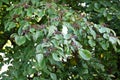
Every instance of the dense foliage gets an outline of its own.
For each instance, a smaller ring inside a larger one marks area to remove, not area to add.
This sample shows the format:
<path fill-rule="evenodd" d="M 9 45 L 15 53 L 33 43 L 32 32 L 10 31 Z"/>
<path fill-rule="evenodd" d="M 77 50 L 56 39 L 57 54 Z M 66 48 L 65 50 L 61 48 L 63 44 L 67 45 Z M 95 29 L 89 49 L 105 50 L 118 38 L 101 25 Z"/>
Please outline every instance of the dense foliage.
<path fill-rule="evenodd" d="M 5 61 L 1 55 L 0 58 L 0 66 L 2 67 L 3 64 L 11 64 L 13 65 L 8 67 L 9 70 L 1 74 L 0 77 L 4 80 L 112 80 L 114 79 L 118 80 L 120 76 L 120 72 L 118 60 L 119 60 L 120 44 L 118 37 L 120 33 L 118 32 L 119 28 L 120 15 L 119 10 L 120 9 L 119 0 L 110 0 L 106 1 L 102 0 L 97 1 L 85 0 L 45 0 L 20 0 L 16 1 L 12 0 L 11 1 L 7 0 L 1 0 L 0 5 L 0 52 L 5 53 Z M 12 45 L 4 47 L 8 40 L 10 41 Z M 118 34 L 116 36 L 115 30 Z"/>

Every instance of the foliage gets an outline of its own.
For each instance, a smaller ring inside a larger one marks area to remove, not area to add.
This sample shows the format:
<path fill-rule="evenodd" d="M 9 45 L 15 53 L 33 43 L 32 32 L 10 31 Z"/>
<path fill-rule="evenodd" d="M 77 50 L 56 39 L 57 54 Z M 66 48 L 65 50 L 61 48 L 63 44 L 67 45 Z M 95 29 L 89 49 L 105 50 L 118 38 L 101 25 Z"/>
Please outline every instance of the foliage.
<path fill-rule="evenodd" d="M 89 10 L 87 8 L 75 6 L 82 2 L 76 1 L 72 1 L 52 0 L 54 1 L 48 0 L 43 1 L 37 0 L 27 0 L 13 1 L 9 2 L 8 0 L 2 0 L 0 4 L 1 13 L 0 14 L 0 45 L 1 53 L 2 51 L 5 55 L 6 60 L 1 59 L 0 65 L 11 63 L 13 65 L 8 67 L 10 69 L 0 75 L 5 80 L 62 80 L 110 80 L 114 78 L 118 80 L 119 72 L 117 66 L 117 58 L 115 55 L 120 51 L 116 48 L 119 47 L 120 43 L 119 39 L 117 38 L 116 34 L 113 30 L 106 26 L 102 24 L 113 19 L 105 21 L 99 22 L 101 21 L 94 18 L 108 18 L 110 12 L 105 13 L 101 16 L 96 16 L 97 12 L 101 15 L 101 9 L 99 10 L 99 3 L 92 2 L 88 0 L 85 0 L 85 3 L 90 5 Z M 3 47 L 8 40 L 12 41 L 11 42 L 13 47 L 7 47 L 6 46 L 4 50 Z M 95 9 L 90 6 L 94 5 Z M 103 4 L 107 7 L 109 5 Z M 112 10 L 108 8 L 108 10 Z M 110 24 L 111 26 L 114 24 Z M 110 15 L 111 17 L 114 16 Z M 105 7 L 102 8 L 105 9 Z M 116 18 L 119 19 L 119 17 Z M 98 1 L 101 2 L 103 1 Z"/>
<path fill-rule="evenodd" d="M 120 35 L 120 31 L 119 33 L 120 27 L 119 29 L 120 22 L 119 24 L 120 18 L 120 11 L 119 13 L 120 9 L 120 4 L 119 6 L 120 1 L 118 0 L 76 0 L 78 1 L 74 0 L 65 0 L 64 2 L 68 4 L 75 10 L 80 10 L 84 12 L 89 14 L 90 18 L 90 20 L 98 24 L 98 23 L 101 24 L 106 25 L 104 26 L 110 27 L 115 30 L 116 30 L 118 35 Z"/>

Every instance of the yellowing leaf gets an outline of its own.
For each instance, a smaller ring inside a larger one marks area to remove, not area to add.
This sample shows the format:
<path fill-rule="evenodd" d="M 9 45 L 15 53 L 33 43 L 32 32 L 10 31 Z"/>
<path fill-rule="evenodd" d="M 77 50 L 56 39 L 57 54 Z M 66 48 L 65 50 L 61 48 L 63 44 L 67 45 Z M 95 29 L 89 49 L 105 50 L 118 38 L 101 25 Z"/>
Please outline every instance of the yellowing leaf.
<path fill-rule="evenodd" d="M 103 58 L 104 56 L 105 55 L 101 54 L 100 57 Z"/>

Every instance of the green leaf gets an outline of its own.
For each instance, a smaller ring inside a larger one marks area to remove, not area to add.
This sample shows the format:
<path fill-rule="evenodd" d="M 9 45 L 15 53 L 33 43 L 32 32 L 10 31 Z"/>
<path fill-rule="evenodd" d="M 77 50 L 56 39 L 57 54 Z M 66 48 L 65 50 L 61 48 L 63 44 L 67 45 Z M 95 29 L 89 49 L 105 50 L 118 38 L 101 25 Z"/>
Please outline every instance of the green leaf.
<path fill-rule="evenodd" d="M 50 9 L 49 7 L 47 11 L 49 15 L 51 15 L 56 14 L 56 13 L 55 9 L 51 8 Z"/>
<path fill-rule="evenodd" d="M 69 34 L 65 34 L 67 35 L 64 35 L 65 40 L 66 39 L 70 39 L 71 35 Z"/>
<path fill-rule="evenodd" d="M 88 65 L 87 64 L 83 62 L 82 64 L 83 68 L 88 68 Z"/>
<path fill-rule="evenodd" d="M 90 59 L 92 55 L 90 51 L 82 49 L 79 50 L 79 55 L 85 60 L 90 60 Z"/>
<path fill-rule="evenodd" d="M 90 27 L 89 26 L 90 32 L 90 34 L 94 37 L 92 38 L 96 39 L 96 32 Z"/>
<path fill-rule="evenodd" d="M 116 44 L 117 43 L 117 39 L 116 38 L 111 36 L 110 38 L 109 36 L 109 40 L 112 44 Z"/>
<path fill-rule="evenodd" d="M 36 53 L 42 52 L 43 48 L 42 49 L 42 44 L 38 44 L 40 45 L 37 45 L 36 49 Z"/>
<path fill-rule="evenodd" d="M 18 35 L 22 35 L 23 33 L 22 27 L 21 26 L 18 30 Z"/>
<path fill-rule="evenodd" d="M 59 54 L 56 53 L 52 53 L 52 56 L 55 61 L 60 61 Z"/>
<path fill-rule="evenodd" d="M 97 3 L 95 3 L 94 6 L 96 9 L 99 9 L 99 4 Z"/>
<path fill-rule="evenodd" d="M 89 41 L 88 39 L 88 42 L 92 48 L 93 47 L 96 45 L 94 40 L 90 39 Z"/>
<path fill-rule="evenodd" d="M 5 22 L 5 29 L 9 31 L 15 27 L 17 25 L 13 22 L 9 22 L 6 24 Z"/>
<path fill-rule="evenodd" d="M 33 33 L 33 40 L 36 41 L 37 41 L 37 40 L 42 34 L 43 33 L 39 31 L 35 31 L 37 32 Z"/>
<path fill-rule="evenodd" d="M 102 16 L 99 20 L 99 23 L 102 24 L 105 22 L 104 16 L 103 18 Z"/>
<path fill-rule="evenodd" d="M 36 57 L 37 62 L 38 62 L 36 66 L 38 66 L 35 68 L 39 68 L 37 69 L 41 70 L 46 68 L 44 56 L 43 54 L 37 54 Z"/>
<path fill-rule="evenodd" d="M 36 57 L 37 62 L 40 63 L 41 63 L 44 57 L 43 54 L 37 54 Z"/>
<path fill-rule="evenodd" d="M 120 46 L 120 40 L 118 38 L 117 41 Z"/>
<path fill-rule="evenodd" d="M 105 41 L 101 41 L 100 43 L 101 47 L 105 50 L 108 50 L 109 44 L 109 43 Z"/>
<path fill-rule="evenodd" d="M 39 22 L 45 14 L 45 10 L 42 10 L 38 9 L 36 10 L 35 10 L 34 14 L 38 16 L 37 18 L 36 16 L 36 21 Z"/>
<path fill-rule="evenodd" d="M 43 17 L 45 14 L 45 10 L 39 10 L 38 16 L 41 17 Z"/>
<path fill-rule="evenodd" d="M 104 17 L 108 16 L 107 15 L 107 11 L 105 9 L 103 12 Z"/>
<path fill-rule="evenodd" d="M 48 29 L 49 31 L 47 36 L 50 37 L 48 36 L 52 36 L 52 35 L 55 31 L 56 30 L 57 30 L 56 26 L 50 26 Z"/>
<path fill-rule="evenodd" d="M 105 34 L 107 33 L 103 34 L 103 36 L 105 39 L 109 39 L 109 34 Z"/>
<path fill-rule="evenodd" d="M 105 27 L 100 27 L 99 30 L 100 33 L 106 33 L 104 32 L 110 33 L 110 29 Z"/>
<path fill-rule="evenodd" d="M 51 76 L 52 80 L 57 80 L 57 78 L 56 74 L 52 73 L 50 73 L 50 78 Z"/>
<path fill-rule="evenodd" d="M 26 42 L 26 38 L 23 36 L 15 36 L 15 40 L 16 44 L 20 46 L 24 44 Z"/>
<path fill-rule="evenodd" d="M 34 8 L 28 8 L 27 11 L 27 16 L 32 17 L 34 10 Z"/>
<path fill-rule="evenodd" d="M 31 0 L 32 4 L 35 4 L 39 2 L 39 0 Z"/>
<path fill-rule="evenodd" d="M 19 15 L 25 13 L 23 11 L 23 7 L 21 5 L 19 8 L 15 8 L 14 14 L 18 14 Z"/>
<path fill-rule="evenodd" d="M 34 28 L 30 28 L 30 32 L 33 33 L 35 32 L 35 29 Z"/>
<path fill-rule="evenodd" d="M 112 20 L 112 15 L 108 14 L 107 17 L 108 22 L 109 21 Z"/>
<path fill-rule="evenodd" d="M 85 69 L 81 69 L 83 70 L 83 74 L 88 74 L 88 72 L 89 72 L 87 68 L 83 68 Z"/>
<path fill-rule="evenodd" d="M 28 34 L 25 34 L 25 37 L 29 40 L 31 40 L 31 36 L 28 32 Z"/>
<path fill-rule="evenodd" d="M 104 65 L 103 65 L 99 63 L 95 63 L 94 66 L 96 69 L 102 69 L 100 70 L 105 71 Z"/>
<path fill-rule="evenodd" d="M 56 35 L 52 38 L 54 38 L 58 40 L 63 39 L 63 36 L 61 35 Z"/>
<path fill-rule="evenodd" d="M 46 80 L 44 79 L 39 79 L 39 77 L 34 77 L 33 80 Z M 35 0 L 31 0 L 33 1 Z"/>
<path fill-rule="evenodd" d="M 82 46 L 80 43 L 73 38 L 72 39 L 72 40 L 77 47 L 81 48 Z"/>

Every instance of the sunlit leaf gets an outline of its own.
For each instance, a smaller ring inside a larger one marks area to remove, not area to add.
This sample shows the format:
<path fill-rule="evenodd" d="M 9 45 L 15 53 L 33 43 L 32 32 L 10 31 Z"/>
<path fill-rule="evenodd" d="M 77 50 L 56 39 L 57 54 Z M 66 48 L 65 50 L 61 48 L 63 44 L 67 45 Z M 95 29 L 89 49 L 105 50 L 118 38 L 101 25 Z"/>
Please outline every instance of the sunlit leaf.
<path fill-rule="evenodd" d="M 59 54 L 55 53 L 52 53 L 52 56 L 55 61 L 60 61 L 60 59 Z"/>
<path fill-rule="evenodd" d="M 50 73 L 50 78 L 51 76 L 52 80 L 57 80 L 57 78 L 56 74 L 52 73 Z"/>
<path fill-rule="evenodd" d="M 16 44 L 20 45 L 19 46 L 24 44 L 26 42 L 26 38 L 23 36 L 15 36 L 15 40 Z"/>
<path fill-rule="evenodd" d="M 116 44 L 117 43 L 117 39 L 116 38 L 111 36 L 110 38 L 109 36 L 109 40 L 112 44 Z"/>
<path fill-rule="evenodd" d="M 42 44 L 38 44 L 40 45 L 37 45 L 36 49 L 36 53 L 38 53 L 42 51 L 43 49 L 42 48 Z"/>
<path fill-rule="evenodd" d="M 92 55 L 90 51 L 82 49 L 79 49 L 79 55 L 85 60 L 90 60 L 90 59 Z"/>
<path fill-rule="evenodd" d="M 54 26 L 51 26 L 47 29 L 49 29 L 48 32 L 48 36 L 47 34 L 48 37 L 52 35 L 55 31 L 56 30 L 58 29 Z"/>
<path fill-rule="evenodd" d="M 40 63 L 41 63 L 44 57 L 43 54 L 37 54 L 36 57 L 37 62 Z"/>
<path fill-rule="evenodd" d="M 93 47 L 96 45 L 94 40 L 91 40 L 91 38 L 88 42 L 92 48 Z"/>

